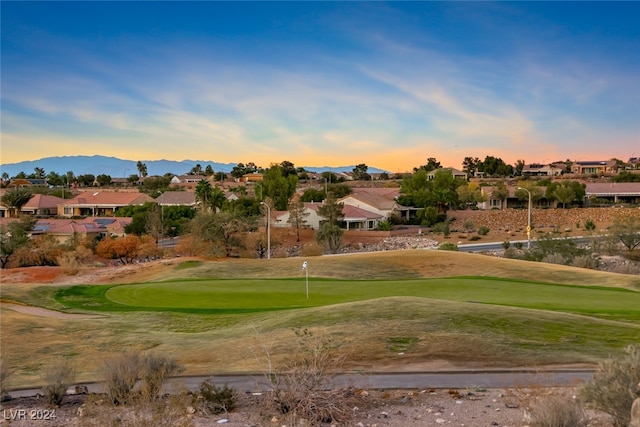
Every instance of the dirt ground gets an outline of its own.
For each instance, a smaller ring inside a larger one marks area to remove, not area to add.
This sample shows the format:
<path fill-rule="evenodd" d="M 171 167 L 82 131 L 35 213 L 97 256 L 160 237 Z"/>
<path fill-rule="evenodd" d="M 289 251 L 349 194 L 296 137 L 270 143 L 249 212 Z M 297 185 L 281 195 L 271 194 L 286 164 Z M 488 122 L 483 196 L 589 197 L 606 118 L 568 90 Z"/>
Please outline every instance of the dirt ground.
<path fill-rule="evenodd" d="M 441 425 L 479 427 L 484 426 L 528 426 L 549 399 L 565 402 L 572 402 L 579 399 L 576 388 L 552 388 L 485 389 L 476 387 L 467 389 L 377 390 L 345 390 L 340 397 L 347 414 L 345 418 L 315 425 L 370 427 L 424 427 Z M 236 409 L 227 413 L 206 415 L 197 409 L 192 396 L 183 396 L 179 399 L 165 398 L 159 409 L 116 407 L 105 404 L 103 397 L 98 395 L 83 395 L 67 396 L 60 407 L 47 406 L 42 397 L 14 399 L 3 404 L 4 419 L 0 423 L 15 426 L 48 426 L 53 427 L 74 426 L 78 427 L 112 425 L 146 426 L 187 426 L 202 427 L 221 424 L 237 427 L 262 426 L 280 427 L 298 425 L 313 425 L 307 420 L 294 419 L 290 414 L 283 414 L 270 405 L 271 396 L 248 393 L 238 394 Z M 589 427 L 612 427 L 611 416 L 586 409 L 585 413 Z M 17 419 L 18 414 L 23 414 L 24 419 Z M 51 419 L 41 419 L 46 415 Z"/>

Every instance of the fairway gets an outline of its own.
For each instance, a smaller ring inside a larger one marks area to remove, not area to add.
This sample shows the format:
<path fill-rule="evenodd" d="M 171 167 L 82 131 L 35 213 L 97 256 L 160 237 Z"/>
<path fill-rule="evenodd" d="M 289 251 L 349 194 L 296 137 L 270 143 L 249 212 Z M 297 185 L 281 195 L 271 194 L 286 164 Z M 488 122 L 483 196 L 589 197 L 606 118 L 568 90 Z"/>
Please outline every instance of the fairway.
<path fill-rule="evenodd" d="M 456 277 L 452 278 L 397 280 L 356 280 L 314 279 L 309 282 L 309 298 L 306 297 L 306 282 L 299 279 L 241 279 L 185 280 L 100 287 L 76 286 L 60 290 L 55 298 L 62 304 L 68 307 L 102 311 L 154 311 L 158 310 L 203 313 L 241 313 L 272 311 L 324 306 L 398 296 L 424 298 L 576 313 L 611 319 L 636 321 L 640 320 L 640 293 L 619 288 L 565 285 L 482 277 Z"/>

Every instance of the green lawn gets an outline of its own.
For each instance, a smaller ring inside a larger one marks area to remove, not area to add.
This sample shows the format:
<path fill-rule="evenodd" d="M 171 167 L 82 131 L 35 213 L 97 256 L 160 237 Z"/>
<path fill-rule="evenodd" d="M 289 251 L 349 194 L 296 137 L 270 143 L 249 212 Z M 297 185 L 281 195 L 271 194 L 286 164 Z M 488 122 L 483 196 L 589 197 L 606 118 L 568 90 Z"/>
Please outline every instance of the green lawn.
<path fill-rule="evenodd" d="M 75 286 L 59 290 L 56 296 L 57 301 L 66 307 L 103 311 L 173 311 L 199 313 L 245 313 L 317 307 L 397 296 L 414 297 L 556 311 L 594 316 L 603 318 L 636 322 L 640 321 L 640 293 L 622 288 L 564 285 L 486 277 L 458 277 L 448 278 L 397 280 L 361 280 L 309 279 L 309 299 L 306 298 L 306 279 L 240 279 L 184 280 L 111 286 Z"/>

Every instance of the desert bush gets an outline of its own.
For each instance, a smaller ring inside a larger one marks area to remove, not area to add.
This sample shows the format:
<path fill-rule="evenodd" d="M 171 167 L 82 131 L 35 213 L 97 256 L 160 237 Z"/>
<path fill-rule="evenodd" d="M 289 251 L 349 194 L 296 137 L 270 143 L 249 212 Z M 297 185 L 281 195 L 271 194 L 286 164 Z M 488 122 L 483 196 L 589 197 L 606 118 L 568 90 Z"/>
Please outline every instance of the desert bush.
<path fill-rule="evenodd" d="M 537 403 L 534 404 L 531 410 L 531 422 L 528 424 L 532 427 L 586 427 L 588 424 L 588 418 L 584 409 L 580 402 L 568 395 L 551 395 L 540 399 Z"/>
<path fill-rule="evenodd" d="M 596 409 L 614 416 L 614 427 L 624 427 L 629 424 L 632 404 L 637 392 L 640 381 L 640 345 L 630 345 L 625 350 L 626 354 L 618 358 L 607 359 L 599 364 L 592 380 L 586 383 L 582 390 L 585 401 Z"/>
<path fill-rule="evenodd" d="M 344 358 L 334 355 L 334 345 L 331 340 L 317 336 L 306 329 L 295 329 L 296 336 L 295 347 L 291 350 L 292 359 L 282 370 L 274 372 L 269 371 L 267 376 L 272 385 L 273 403 L 281 414 L 285 414 L 292 424 L 305 419 L 313 424 L 335 422 L 348 422 L 352 413 L 349 405 L 344 396 L 350 392 L 343 390 L 326 391 L 333 374 L 342 364 Z"/>
<path fill-rule="evenodd" d="M 102 369 L 105 383 L 106 394 L 114 405 L 120 405 L 128 403 L 132 401 L 133 397 L 134 388 L 139 377 L 142 364 L 142 358 L 139 352 L 135 351 L 128 351 L 105 361 Z"/>
<path fill-rule="evenodd" d="M 584 227 L 587 230 L 592 231 L 596 229 L 596 225 L 594 221 L 590 219 L 586 219 L 588 220 L 585 220 Z"/>
<path fill-rule="evenodd" d="M 598 258 L 594 257 L 590 255 L 579 255 L 574 258 L 573 262 L 573 266 L 581 268 L 596 269 L 598 266 Z"/>
<path fill-rule="evenodd" d="M 8 378 L 12 375 L 12 371 L 6 361 L 0 358 L 0 401 L 8 392 Z"/>
<path fill-rule="evenodd" d="M 81 265 L 78 259 L 72 254 L 67 253 L 57 257 L 56 261 L 60 267 L 63 272 L 68 275 L 73 275 L 77 274 L 80 270 Z"/>
<path fill-rule="evenodd" d="M 438 249 L 441 250 L 454 251 L 458 251 L 459 249 L 457 245 L 453 243 L 449 242 L 444 242 L 439 245 Z"/>
<path fill-rule="evenodd" d="M 471 220 L 465 220 L 463 224 L 463 226 L 465 229 L 465 230 L 469 231 L 469 232 L 474 230 L 475 229 L 475 225 L 473 221 Z"/>
<path fill-rule="evenodd" d="M 487 226 L 480 226 L 477 232 L 478 234 L 483 236 L 488 234 L 490 230 Z"/>
<path fill-rule="evenodd" d="M 305 257 L 314 256 L 321 256 L 324 252 L 322 247 L 316 243 L 309 243 L 311 244 L 306 244 L 303 246 L 301 254 Z"/>
<path fill-rule="evenodd" d="M 550 253 L 547 255 L 543 257 L 545 258 L 542 258 L 541 262 L 548 263 L 563 265 L 566 263 L 565 258 L 562 254 L 558 253 Z"/>
<path fill-rule="evenodd" d="M 442 234 L 446 237 L 450 236 L 451 231 L 450 230 L 449 223 L 445 221 L 446 222 L 440 222 L 434 225 L 433 226 L 433 232 L 437 233 L 438 234 Z"/>
<path fill-rule="evenodd" d="M 523 243 L 521 242 L 516 242 L 514 245 L 516 249 L 522 249 L 523 247 Z"/>
<path fill-rule="evenodd" d="M 140 397 L 143 402 L 149 402 L 157 399 L 166 380 L 168 378 L 181 370 L 181 368 L 174 359 L 153 354 L 147 354 L 142 358 L 140 366 Z"/>
<path fill-rule="evenodd" d="M 636 262 L 640 261 L 640 249 L 636 249 L 638 250 L 632 250 L 623 252 L 622 255 L 625 258 L 632 261 L 636 261 Z"/>
<path fill-rule="evenodd" d="M 190 396 L 181 394 L 169 396 L 166 400 L 159 400 L 147 403 L 116 407 L 111 406 L 96 395 L 87 396 L 87 400 L 77 411 L 80 423 L 84 427 L 118 427 L 122 426 L 133 427 L 191 427 L 195 425 L 193 419 L 189 416 Z"/>
<path fill-rule="evenodd" d="M 55 406 L 59 406 L 66 394 L 66 391 L 73 381 L 75 376 L 75 371 L 69 360 L 61 359 L 46 369 L 44 377 L 45 384 L 42 390 L 45 398 L 48 403 Z"/>
<path fill-rule="evenodd" d="M 510 248 L 511 244 L 509 240 L 506 240 L 502 242 L 502 248 L 506 250 Z"/>
<path fill-rule="evenodd" d="M 199 387 L 199 393 L 196 394 L 195 403 L 200 410 L 206 414 L 217 414 L 230 412 L 235 408 L 237 397 L 236 391 L 232 388 L 225 384 L 223 387 L 218 387 L 210 381 L 208 380 L 201 383 Z"/>

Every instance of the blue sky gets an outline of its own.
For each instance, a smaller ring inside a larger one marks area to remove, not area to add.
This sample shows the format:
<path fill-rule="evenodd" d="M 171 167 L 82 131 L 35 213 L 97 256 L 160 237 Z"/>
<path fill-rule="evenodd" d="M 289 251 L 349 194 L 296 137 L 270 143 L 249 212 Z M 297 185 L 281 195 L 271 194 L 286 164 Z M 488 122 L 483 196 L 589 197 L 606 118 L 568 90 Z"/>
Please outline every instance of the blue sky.
<path fill-rule="evenodd" d="M 395 172 L 408 171 L 434 156 L 446 166 L 460 167 L 464 157 L 498 156 L 510 164 L 516 161 L 595 160 L 640 156 L 640 2 L 94 2 L 2 2 L 1 68 L 2 136 L 0 164 L 60 155 L 108 155 L 132 160 L 193 159 L 221 162 L 253 162 L 261 166 L 288 160 L 299 166 L 333 166 L 362 163 Z"/>

